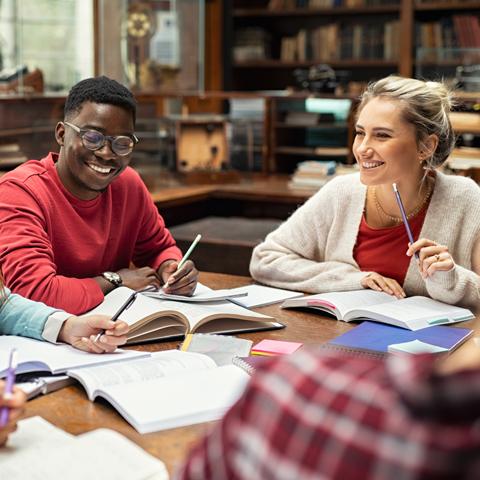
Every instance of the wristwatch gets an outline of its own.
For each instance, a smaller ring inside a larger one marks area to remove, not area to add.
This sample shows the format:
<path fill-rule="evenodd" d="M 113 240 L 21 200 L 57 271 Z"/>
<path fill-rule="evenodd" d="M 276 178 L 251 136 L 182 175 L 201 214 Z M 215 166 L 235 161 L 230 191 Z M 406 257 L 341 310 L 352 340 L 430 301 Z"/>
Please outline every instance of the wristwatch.
<path fill-rule="evenodd" d="M 102 273 L 103 278 L 104 278 L 111 283 L 116 287 L 118 287 L 122 285 L 122 279 L 120 275 L 118 273 L 114 272 L 107 271 Z"/>

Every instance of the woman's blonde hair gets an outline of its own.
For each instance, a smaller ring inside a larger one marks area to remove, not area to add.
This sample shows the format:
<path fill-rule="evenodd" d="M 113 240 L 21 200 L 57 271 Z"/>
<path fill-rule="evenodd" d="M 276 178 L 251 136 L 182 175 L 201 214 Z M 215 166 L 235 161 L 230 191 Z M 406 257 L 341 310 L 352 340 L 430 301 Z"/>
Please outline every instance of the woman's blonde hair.
<path fill-rule="evenodd" d="M 369 84 L 360 99 L 357 115 L 370 100 L 380 97 L 401 102 L 402 106 L 402 114 L 405 121 L 412 124 L 415 128 L 418 148 L 423 151 L 425 139 L 434 133 L 438 138 L 438 144 L 432 155 L 425 160 L 425 168 L 433 169 L 441 165 L 449 156 L 455 144 L 455 136 L 450 121 L 449 116 L 453 103 L 451 91 L 442 82 L 426 81 L 396 76 L 390 76 Z"/>

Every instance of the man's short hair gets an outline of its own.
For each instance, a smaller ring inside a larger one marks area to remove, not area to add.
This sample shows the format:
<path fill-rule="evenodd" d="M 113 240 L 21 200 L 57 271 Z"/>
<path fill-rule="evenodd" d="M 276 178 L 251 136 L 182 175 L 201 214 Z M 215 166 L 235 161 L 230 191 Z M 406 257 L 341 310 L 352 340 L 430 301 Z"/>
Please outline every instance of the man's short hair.
<path fill-rule="evenodd" d="M 72 87 L 67 97 L 64 109 L 64 116 L 66 119 L 73 114 L 78 113 L 85 102 L 91 102 L 101 104 L 108 104 L 117 106 L 131 112 L 134 124 L 136 119 L 136 101 L 130 90 L 116 81 L 105 76 L 101 76 L 84 79 Z"/>

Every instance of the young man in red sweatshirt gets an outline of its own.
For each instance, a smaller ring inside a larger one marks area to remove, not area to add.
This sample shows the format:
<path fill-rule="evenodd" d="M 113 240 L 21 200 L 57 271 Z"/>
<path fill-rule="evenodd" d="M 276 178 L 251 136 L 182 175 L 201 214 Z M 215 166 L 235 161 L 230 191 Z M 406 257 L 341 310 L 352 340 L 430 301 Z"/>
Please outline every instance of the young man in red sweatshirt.
<path fill-rule="evenodd" d="M 121 284 L 137 290 L 150 285 L 164 285 L 167 292 L 191 296 L 195 288 L 198 272 L 190 260 L 177 272 L 178 262 L 182 256 L 140 177 L 129 165 L 137 139 L 134 133 L 136 110 L 136 103 L 131 91 L 105 76 L 82 80 L 72 88 L 66 100 L 63 122 L 56 124 L 55 136 L 60 148 L 59 153 L 50 153 L 42 159 L 29 161 L 0 178 L 0 265 L 8 288 L 24 296 L 76 314 L 84 313 L 100 303 L 107 293 Z"/>

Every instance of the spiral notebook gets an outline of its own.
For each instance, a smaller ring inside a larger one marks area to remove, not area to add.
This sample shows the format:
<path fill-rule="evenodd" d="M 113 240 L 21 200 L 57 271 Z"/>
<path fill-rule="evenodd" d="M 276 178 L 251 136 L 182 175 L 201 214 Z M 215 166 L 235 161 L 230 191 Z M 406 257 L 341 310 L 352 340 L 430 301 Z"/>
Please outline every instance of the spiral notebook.
<path fill-rule="evenodd" d="M 362 352 L 372 354 L 378 356 L 383 356 L 387 354 L 389 350 L 389 346 L 418 340 L 424 343 L 443 348 L 448 352 L 452 351 L 460 345 L 474 333 L 471 329 L 448 326 L 433 326 L 414 331 L 404 329 L 399 327 L 373 322 L 365 321 L 351 330 L 330 341 L 325 344 L 325 349 L 349 352 Z"/>

